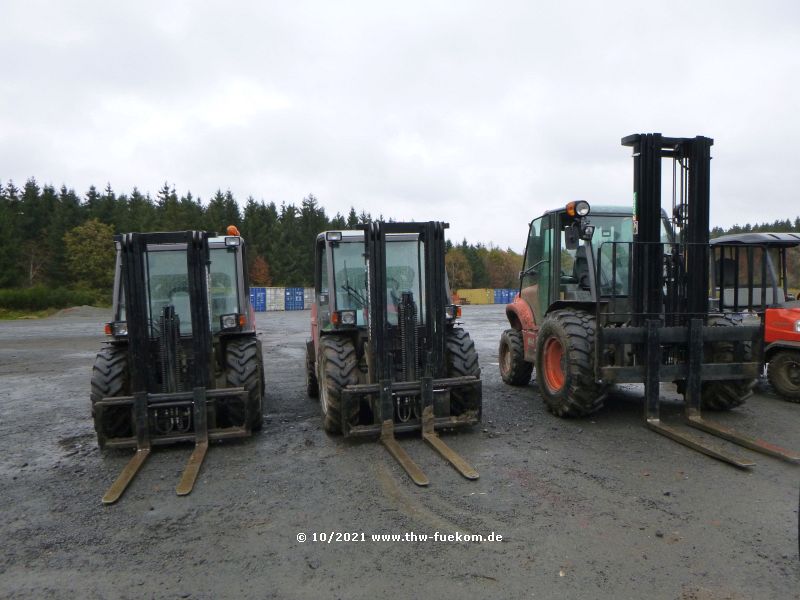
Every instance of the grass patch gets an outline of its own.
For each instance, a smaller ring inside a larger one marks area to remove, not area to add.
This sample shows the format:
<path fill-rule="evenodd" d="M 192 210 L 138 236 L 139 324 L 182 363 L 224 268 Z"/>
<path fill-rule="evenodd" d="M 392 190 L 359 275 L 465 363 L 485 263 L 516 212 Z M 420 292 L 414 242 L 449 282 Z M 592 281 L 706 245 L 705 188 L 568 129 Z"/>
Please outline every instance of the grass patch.
<path fill-rule="evenodd" d="M 27 313 L 33 313 L 50 309 L 58 309 L 81 305 L 99 306 L 110 305 L 110 293 L 89 289 L 52 288 L 43 286 L 36 286 L 28 288 L 20 288 L 0 289 L 0 308 Z"/>
<path fill-rule="evenodd" d="M 39 319 L 48 317 L 56 313 L 60 309 L 51 308 L 33 311 L 26 310 L 10 309 L 0 307 L 0 320 L 31 319 Z"/>

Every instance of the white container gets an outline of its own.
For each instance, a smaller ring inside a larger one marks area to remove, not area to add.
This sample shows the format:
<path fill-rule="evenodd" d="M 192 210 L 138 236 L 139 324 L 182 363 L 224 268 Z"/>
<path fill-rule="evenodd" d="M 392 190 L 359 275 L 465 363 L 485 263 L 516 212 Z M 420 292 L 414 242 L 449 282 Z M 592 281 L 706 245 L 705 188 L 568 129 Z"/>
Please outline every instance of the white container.
<path fill-rule="evenodd" d="M 304 288 L 304 309 L 310 310 L 312 304 L 314 300 L 314 288 Z"/>
<path fill-rule="evenodd" d="M 285 310 L 285 287 L 268 287 L 266 290 L 266 311 L 281 311 Z"/>

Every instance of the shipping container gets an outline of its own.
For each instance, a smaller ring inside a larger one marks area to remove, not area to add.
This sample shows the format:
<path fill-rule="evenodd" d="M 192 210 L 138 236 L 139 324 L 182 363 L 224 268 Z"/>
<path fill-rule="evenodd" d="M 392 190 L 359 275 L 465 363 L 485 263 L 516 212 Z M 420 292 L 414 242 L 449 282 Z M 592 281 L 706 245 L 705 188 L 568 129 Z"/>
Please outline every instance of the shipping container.
<path fill-rule="evenodd" d="M 482 305 L 494 303 L 494 290 L 487 288 L 479 288 L 477 289 L 461 289 L 457 290 L 457 294 L 462 300 L 462 304 L 475 304 Z"/>
<path fill-rule="evenodd" d="M 303 310 L 304 306 L 304 288 L 300 287 L 286 287 L 284 293 L 285 303 L 285 310 Z"/>
<path fill-rule="evenodd" d="M 304 309 L 310 309 L 314 301 L 314 288 L 304 288 Z"/>
<path fill-rule="evenodd" d="M 281 311 L 285 310 L 285 288 L 281 287 L 271 287 L 269 288 L 265 288 L 266 296 L 266 311 Z"/>
<path fill-rule="evenodd" d="M 251 303 L 253 307 L 256 312 L 263 312 L 267 310 L 266 301 L 266 288 L 262 287 L 250 287 L 250 293 Z"/>

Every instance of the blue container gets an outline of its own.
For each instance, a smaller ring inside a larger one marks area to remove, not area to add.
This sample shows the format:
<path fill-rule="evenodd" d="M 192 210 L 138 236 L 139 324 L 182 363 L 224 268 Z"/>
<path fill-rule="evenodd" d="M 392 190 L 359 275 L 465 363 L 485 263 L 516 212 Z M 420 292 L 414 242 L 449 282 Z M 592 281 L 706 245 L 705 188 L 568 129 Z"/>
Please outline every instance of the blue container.
<path fill-rule="evenodd" d="M 505 303 L 505 290 L 503 289 L 497 288 L 495 289 L 494 290 L 494 303 L 496 304 Z"/>
<path fill-rule="evenodd" d="M 304 288 L 300 287 L 293 287 L 291 288 L 286 288 L 284 298 L 284 307 L 286 311 L 295 310 L 304 310 Z"/>
<path fill-rule="evenodd" d="M 256 312 L 266 312 L 266 288 L 262 287 L 258 287 L 254 288 L 251 287 L 250 291 L 251 301 L 253 307 Z"/>

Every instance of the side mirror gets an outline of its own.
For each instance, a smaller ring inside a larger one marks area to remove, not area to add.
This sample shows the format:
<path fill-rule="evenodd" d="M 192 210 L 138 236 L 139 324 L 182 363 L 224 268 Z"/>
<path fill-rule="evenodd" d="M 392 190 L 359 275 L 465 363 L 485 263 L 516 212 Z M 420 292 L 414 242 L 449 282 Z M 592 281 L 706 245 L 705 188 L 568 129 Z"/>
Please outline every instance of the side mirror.
<path fill-rule="evenodd" d="M 581 231 L 577 222 L 576 222 L 566 227 L 564 231 L 565 235 L 565 243 L 566 249 L 571 250 L 576 250 L 579 244 L 579 240 L 582 238 Z"/>
<path fill-rule="evenodd" d="M 580 238 L 585 241 L 591 241 L 593 237 L 595 226 L 586 224 L 581 230 Z"/>

